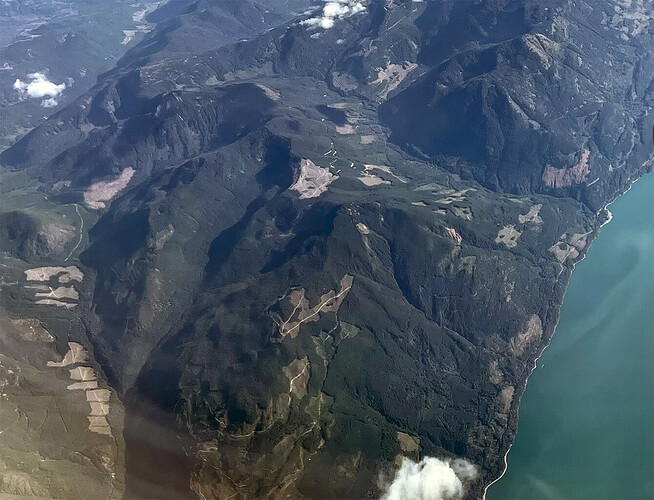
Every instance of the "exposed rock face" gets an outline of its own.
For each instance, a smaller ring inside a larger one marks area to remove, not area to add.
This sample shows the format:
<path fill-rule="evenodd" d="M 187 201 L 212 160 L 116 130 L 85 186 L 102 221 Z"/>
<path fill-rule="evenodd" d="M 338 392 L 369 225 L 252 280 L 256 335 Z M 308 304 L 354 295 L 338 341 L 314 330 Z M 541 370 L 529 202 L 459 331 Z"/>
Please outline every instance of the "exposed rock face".
<path fill-rule="evenodd" d="M 115 179 L 104 181 L 99 181 L 91 184 L 84 193 L 84 202 L 89 208 L 98 209 L 105 208 L 106 204 L 128 185 L 135 172 L 133 168 L 127 166 Z"/>
<path fill-rule="evenodd" d="M 518 355 L 522 355 L 528 346 L 534 342 L 537 342 L 543 335 L 542 323 L 540 317 L 534 314 L 530 317 L 525 330 L 521 332 L 513 338 L 511 340 L 510 345 L 512 350 Z M 514 387 L 511 390 L 511 394 L 513 394 Z"/>
<path fill-rule="evenodd" d="M 495 237 L 495 242 L 504 244 L 507 248 L 511 249 L 516 247 L 518 243 L 518 238 L 520 237 L 521 233 L 515 229 L 514 225 L 508 225 L 499 230 L 496 239 Z"/>
<path fill-rule="evenodd" d="M 403 65 L 391 63 L 384 68 L 379 68 L 376 79 L 369 84 L 374 85 L 381 85 L 383 89 L 379 94 L 381 100 L 386 100 L 389 94 L 399 87 L 403 80 L 414 70 L 419 67 L 417 63 L 407 61 Z"/>
<path fill-rule="evenodd" d="M 75 235 L 75 228 L 69 225 L 55 222 L 41 223 L 30 215 L 23 212 L 13 210 L 0 214 L 0 250 L 27 261 L 32 262 L 58 254 L 63 253 L 67 245 Z"/>
<path fill-rule="evenodd" d="M 289 334 L 292 339 L 298 336 L 302 323 L 319 321 L 321 316 L 331 312 L 337 313 L 341 305 L 352 287 L 353 279 L 352 275 L 346 275 L 342 278 L 339 290 L 331 290 L 321 296 L 318 302 L 311 308 L 308 300 L 305 296 L 305 290 L 302 288 L 290 292 L 287 297 L 283 297 L 280 302 L 288 297 L 288 304 L 287 308 L 292 309 L 285 320 L 276 312 L 271 312 L 271 317 L 278 327 L 279 333 L 282 338 Z"/>
<path fill-rule="evenodd" d="M 585 181 L 590 173 L 590 169 L 588 160 L 590 155 L 590 150 L 584 150 L 578 163 L 569 168 L 557 169 L 548 164 L 543 174 L 543 181 L 548 187 L 553 188 L 569 187 L 575 184 L 579 184 Z"/>
<path fill-rule="evenodd" d="M 316 165 L 309 159 L 302 159 L 300 163 L 300 168 L 299 175 L 297 179 L 290 189 L 297 191 L 300 195 L 300 199 L 313 198 L 319 196 L 327 190 L 329 185 L 338 177 L 330 172 L 328 168 L 321 167 Z"/>
<path fill-rule="evenodd" d="M 526 214 L 519 215 L 518 219 L 519 223 L 523 224 L 527 223 L 538 224 L 542 224 L 543 221 L 539 215 L 539 213 L 542 207 L 542 204 L 537 204 L 532 206 Z"/>
<path fill-rule="evenodd" d="M 39 230 L 39 235 L 45 239 L 48 248 L 55 253 L 60 253 L 64 251 L 66 245 L 74 236 L 76 231 L 74 227 L 66 224 L 51 223 L 47 223 Z"/>
<path fill-rule="evenodd" d="M 378 477 L 429 463 L 450 469 L 461 482 L 456 494 L 475 499 L 502 472 L 504 455 L 515 436 L 519 401 L 534 360 L 552 335 L 567 279 L 603 221 L 601 208 L 650 166 L 652 71 L 651 28 L 640 22 L 644 4 L 617 15 L 612 2 L 450 1 L 415 2 L 371 0 L 354 11 L 313 10 L 288 23 L 268 21 L 261 3 L 230 3 L 231 17 L 254 22 L 253 12 L 267 24 L 246 40 L 223 46 L 201 13 L 224 7 L 172 1 L 151 15 L 161 18 L 155 30 L 90 91 L 0 155 L 3 166 L 28 175 L 57 209 L 79 218 L 81 256 L 70 264 L 39 252 L 47 243 L 34 219 L 9 214 L 6 231 L 18 229 L 6 256 L 12 264 L 3 269 L 2 299 L 46 324 L 60 346 L 71 342 L 69 351 L 47 368 L 60 371 L 67 396 L 83 402 L 84 429 L 95 439 L 121 438 L 111 416 L 120 409 L 112 389 L 127 403 L 128 488 L 147 496 L 359 498 L 381 496 Z M 206 27 L 207 41 L 191 33 L 196 24 Z M 29 265 L 19 259 L 30 252 L 41 260 Z M 120 454 L 111 452 L 102 463 L 120 463 Z"/>
<path fill-rule="evenodd" d="M 27 281 L 39 281 L 43 282 L 48 281 L 54 276 L 59 283 L 68 283 L 72 281 L 81 282 L 84 276 L 83 272 L 75 266 L 68 266 L 64 267 L 56 266 L 45 266 L 47 267 L 34 268 L 25 270 L 24 274 Z"/>
<path fill-rule="evenodd" d="M 307 385 L 310 375 L 308 359 L 306 358 L 293 360 L 289 365 L 283 367 L 283 372 L 289 379 L 289 395 L 301 399 L 307 394 Z"/>
<path fill-rule="evenodd" d="M 107 389 L 98 389 L 98 383 L 106 386 L 106 380 L 98 371 L 98 365 L 80 344 L 71 341 L 64 357 L 57 353 L 54 337 L 43 324 L 32 318 L 9 318 L 5 310 L 0 307 L 0 386 L 2 393 L 0 447 L 2 470 L 0 474 L 0 495 L 4 498 L 121 498 L 124 490 L 124 445 L 122 437 L 122 403 Z M 88 402 L 88 394 L 99 390 L 106 391 L 106 398 L 113 406 L 110 411 L 107 403 L 101 409 Z M 104 425 L 96 428 L 94 420 L 99 411 L 103 412 Z M 87 387 L 79 384 L 92 384 Z"/>

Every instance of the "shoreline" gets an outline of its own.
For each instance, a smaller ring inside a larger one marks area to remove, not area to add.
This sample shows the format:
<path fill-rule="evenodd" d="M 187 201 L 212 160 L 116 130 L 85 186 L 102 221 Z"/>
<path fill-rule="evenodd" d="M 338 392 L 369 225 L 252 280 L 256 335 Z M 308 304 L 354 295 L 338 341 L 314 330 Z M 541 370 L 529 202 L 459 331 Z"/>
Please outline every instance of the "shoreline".
<path fill-rule="evenodd" d="M 518 400 L 516 414 L 516 420 L 519 420 L 519 409 L 522 398 L 527 389 L 529 379 L 537 367 L 538 362 L 552 342 L 560 321 L 560 310 L 564 302 L 569 286 L 569 282 L 578 264 L 584 261 L 589 250 L 595 240 L 599 236 L 601 229 L 613 220 L 613 213 L 607 208 L 612 204 L 631 190 L 634 184 L 648 174 L 652 174 L 652 170 L 648 170 L 635 178 L 630 179 L 627 183 L 626 188 L 607 203 L 602 209 L 597 212 L 598 218 L 603 211 L 607 213 L 607 220 L 601 223 L 594 231 L 594 236 L 591 241 L 586 247 L 580 259 L 573 263 L 568 282 L 565 287 L 558 313 L 557 321 L 547 342 L 542 349 L 534 359 L 533 366 L 530 370 L 525 381 L 524 387 Z M 490 487 L 502 479 L 508 470 L 508 456 L 515 442 L 519 423 L 516 421 L 516 433 L 507 450 L 503 456 L 503 469 L 499 476 L 484 487 L 481 500 L 486 500 L 486 496 Z"/>

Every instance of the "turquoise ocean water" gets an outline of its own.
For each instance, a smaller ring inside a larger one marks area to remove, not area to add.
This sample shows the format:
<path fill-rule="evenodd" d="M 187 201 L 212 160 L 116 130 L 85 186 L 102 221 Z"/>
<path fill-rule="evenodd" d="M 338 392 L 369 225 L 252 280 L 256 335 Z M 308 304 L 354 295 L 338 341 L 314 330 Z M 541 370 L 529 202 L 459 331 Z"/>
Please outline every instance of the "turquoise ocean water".
<path fill-rule="evenodd" d="M 631 190 L 610 206 L 614 219 L 603 228 L 582 262 L 575 269 L 562 307 L 560 321 L 550 346 L 546 349 L 530 379 L 521 403 L 517 438 L 508 456 L 508 469 L 504 477 L 489 488 L 487 500 L 575 499 L 612 500 L 653 499 L 654 493 L 654 175 L 650 174 L 634 184 Z"/>

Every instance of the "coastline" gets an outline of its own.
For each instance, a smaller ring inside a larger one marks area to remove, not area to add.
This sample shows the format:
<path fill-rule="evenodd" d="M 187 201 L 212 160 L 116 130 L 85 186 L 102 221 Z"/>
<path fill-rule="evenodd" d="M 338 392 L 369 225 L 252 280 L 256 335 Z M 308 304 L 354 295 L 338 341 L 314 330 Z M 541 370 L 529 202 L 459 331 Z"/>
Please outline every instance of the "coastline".
<path fill-rule="evenodd" d="M 565 284 L 561 300 L 557 308 L 557 318 L 551 333 L 548 337 L 546 342 L 533 360 L 533 365 L 529 371 L 519 396 L 518 396 L 515 410 L 511 412 L 511 417 L 515 418 L 515 432 L 507 449 L 503 454 L 503 467 L 499 476 L 486 485 L 483 489 L 481 500 L 486 500 L 486 496 L 488 491 L 491 486 L 501 480 L 505 475 L 508 469 L 508 456 L 512 448 L 516 438 L 519 424 L 519 409 L 522 398 L 527 388 L 529 379 L 534 371 L 538 367 L 538 362 L 550 345 L 558 327 L 560 320 L 560 312 L 568 290 L 570 280 L 577 265 L 585 260 L 588 251 L 597 237 L 599 236 L 601 229 L 613 219 L 613 213 L 607 208 L 612 204 L 631 190 L 635 182 L 641 180 L 644 176 L 653 173 L 651 168 L 626 181 L 626 188 L 608 202 L 596 214 L 598 218 L 604 211 L 607 215 L 606 220 L 600 223 L 592 232 L 592 238 L 585 248 L 580 258 L 573 263 Z M 511 426 L 511 422 L 507 427 L 507 433 Z"/>

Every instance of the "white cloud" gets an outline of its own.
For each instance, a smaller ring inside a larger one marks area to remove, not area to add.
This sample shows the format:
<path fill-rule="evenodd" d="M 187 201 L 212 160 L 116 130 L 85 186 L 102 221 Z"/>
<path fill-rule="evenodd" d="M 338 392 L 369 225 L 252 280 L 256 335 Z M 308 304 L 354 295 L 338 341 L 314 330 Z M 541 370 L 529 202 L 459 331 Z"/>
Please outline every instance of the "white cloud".
<path fill-rule="evenodd" d="M 56 84 L 48 80 L 45 74 L 37 72 L 28 75 L 29 81 L 26 82 L 19 79 L 14 82 L 13 88 L 22 94 L 32 98 L 42 98 L 46 97 L 53 99 L 62 93 L 66 87 L 65 83 Z M 47 98 L 44 102 L 50 102 Z"/>
<path fill-rule="evenodd" d="M 466 460 L 460 459 L 453 460 L 449 459 L 440 459 L 433 457 L 425 457 L 418 463 L 404 457 L 400 469 L 396 471 L 393 481 L 381 485 L 384 490 L 381 500 L 460 500 L 464 496 L 466 483 L 475 479 L 478 474 L 477 467 Z"/>
<path fill-rule="evenodd" d="M 50 108 L 54 107 L 58 105 L 58 101 L 54 98 L 50 97 L 50 98 L 45 99 L 41 102 L 41 106 L 45 108 Z"/>
<path fill-rule="evenodd" d="M 306 26 L 328 29 L 334 26 L 335 22 L 358 13 L 363 12 L 366 8 L 365 4 L 367 0 L 328 0 L 325 4 L 318 12 L 318 16 L 307 19 L 300 23 Z"/>

